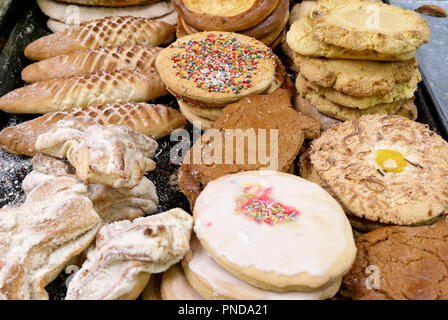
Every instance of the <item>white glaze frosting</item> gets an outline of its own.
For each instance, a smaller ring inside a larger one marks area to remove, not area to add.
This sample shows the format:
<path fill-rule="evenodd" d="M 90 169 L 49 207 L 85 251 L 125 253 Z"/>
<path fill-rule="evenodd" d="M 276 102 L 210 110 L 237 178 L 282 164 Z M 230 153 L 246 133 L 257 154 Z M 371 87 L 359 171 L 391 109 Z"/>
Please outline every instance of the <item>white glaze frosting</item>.
<path fill-rule="evenodd" d="M 195 206 L 195 232 L 199 239 L 207 243 L 213 256 L 223 257 L 231 263 L 243 268 L 253 266 L 259 271 L 274 272 L 280 275 L 293 276 L 306 272 L 311 276 L 324 276 L 347 249 L 354 247 L 354 242 L 349 223 L 342 208 L 326 191 L 316 184 L 292 175 L 283 175 L 270 171 L 259 171 L 255 173 L 248 172 L 223 177 L 208 184 L 197 200 Z M 258 223 L 240 214 L 235 214 L 236 198 L 244 192 L 243 184 L 261 185 L 265 188 L 272 187 L 271 197 L 283 205 L 294 208 L 300 212 L 293 221 L 288 223 L 272 225 Z"/>
<path fill-rule="evenodd" d="M 322 291 L 306 292 L 296 292 L 280 293 L 263 290 L 253 286 L 239 279 L 228 272 L 220 266 L 211 258 L 203 247 L 198 244 L 192 244 L 192 258 L 188 264 L 188 268 L 198 276 L 206 279 L 216 293 L 239 300 L 315 300 L 322 295 Z"/>

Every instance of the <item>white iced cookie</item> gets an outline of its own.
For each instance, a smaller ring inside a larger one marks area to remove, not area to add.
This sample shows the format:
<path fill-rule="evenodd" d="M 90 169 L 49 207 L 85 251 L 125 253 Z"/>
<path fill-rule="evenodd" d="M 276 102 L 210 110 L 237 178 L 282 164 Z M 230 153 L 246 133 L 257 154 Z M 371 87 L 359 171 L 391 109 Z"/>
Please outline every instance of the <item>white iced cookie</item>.
<path fill-rule="evenodd" d="M 295 176 L 271 171 L 252 171 L 226 176 L 209 183 L 197 199 L 194 211 L 195 225 L 194 229 L 198 238 L 211 257 L 226 270 L 240 279 L 253 285 L 267 290 L 280 292 L 295 291 L 314 291 L 343 276 L 350 268 L 355 258 L 356 250 L 350 225 L 341 207 L 326 191 L 316 184 Z"/>
<path fill-rule="evenodd" d="M 193 237 L 190 250 L 187 254 L 182 262 L 185 273 L 189 282 L 201 295 L 211 300 L 312 300 L 325 299 L 334 296 L 340 287 L 341 281 L 340 277 L 326 286 L 315 291 L 307 292 L 293 292 L 281 293 L 264 290 L 251 285 L 239 279 L 225 270 L 214 261 L 196 239 Z"/>

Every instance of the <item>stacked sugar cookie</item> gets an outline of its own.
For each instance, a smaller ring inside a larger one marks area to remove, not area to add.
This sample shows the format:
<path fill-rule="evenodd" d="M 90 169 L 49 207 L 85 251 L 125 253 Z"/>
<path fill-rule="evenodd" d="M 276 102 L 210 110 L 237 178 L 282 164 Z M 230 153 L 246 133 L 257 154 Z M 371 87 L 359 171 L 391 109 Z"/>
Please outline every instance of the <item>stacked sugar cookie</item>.
<path fill-rule="evenodd" d="M 82 23 L 108 17 L 125 16 L 130 16 L 144 18 L 149 18 L 158 21 L 162 21 L 175 26 L 177 22 L 177 15 L 170 1 L 162 1 L 158 0 L 146 1 L 104 1 L 62 0 L 38 0 L 37 3 L 43 13 L 49 17 L 47 24 L 48 28 L 53 32 L 62 32 L 68 27 L 76 26 Z"/>
<path fill-rule="evenodd" d="M 426 21 L 414 12 L 394 6 L 368 0 L 321 0 L 303 16 L 293 23 L 287 35 L 287 44 L 295 53 L 294 61 L 299 71 L 296 82 L 296 88 L 300 96 L 296 106 L 299 110 L 316 118 L 323 122 L 333 119 L 344 121 L 368 114 L 397 114 L 405 116 L 413 120 L 417 119 L 417 111 L 412 99 L 421 78 L 414 52 L 423 44 L 429 41 L 430 33 Z"/>
<path fill-rule="evenodd" d="M 214 1 L 202 0 L 198 1 L 186 0 L 173 0 L 173 3 L 178 13 L 177 35 L 180 37 L 203 31 L 222 31 L 237 32 L 257 39 L 263 43 L 273 48 L 281 42 L 285 35 L 285 28 L 288 21 L 289 13 L 289 0 L 257 0 L 239 1 L 235 0 L 229 1 Z"/>
<path fill-rule="evenodd" d="M 196 236 L 192 241 L 190 250 L 182 262 L 183 271 L 178 269 L 163 277 L 161 286 L 162 299 L 183 299 L 191 297 L 210 299 L 265 300 L 292 299 L 296 300 L 309 299 L 309 300 L 330 298 L 338 291 L 342 277 L 350 269 L 355 257 L 356 250 L 350 225 L 342 209 L 332 197 L 318 185 L 292 175 L 269 171 L 249 171 L 222 177 L 209 183 L 197 199 L 194 211 L 194 229 Z M 183 279 L 184 284 L 174 294 L 171 283 L 173 278 Z"/>
<path fill-rule="evenodd" d="M 158 55 L 156 63 L 157 70 L 168 89 L 177 99 L 182 113 L 190 122 L 205 129 L 210 128 L 212 122 L 220 117 L 225 106 L 248 96 L 273 92 L 282 86 L 288 86 L 288 79 L 284 67 L 272 50 L 257 40 L 241 34 L 226 32 L 201 32 L 178 39 Z"/>

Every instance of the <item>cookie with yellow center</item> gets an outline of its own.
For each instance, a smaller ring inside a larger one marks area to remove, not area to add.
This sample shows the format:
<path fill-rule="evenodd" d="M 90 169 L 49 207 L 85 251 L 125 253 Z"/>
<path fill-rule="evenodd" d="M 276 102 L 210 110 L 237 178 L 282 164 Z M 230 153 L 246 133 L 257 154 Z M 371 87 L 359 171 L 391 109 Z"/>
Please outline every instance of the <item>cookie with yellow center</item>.
<path fill-rule="evenodd" d="M 448 178 L 448 143 L 426 126 L 399 116 L 391 116 L 369 115 L 345 122 L 334 126 L 313 142 L 309 151 L 309 161 L 315 176 L 319 178 L 321 182 L 343 206 L 347 213 L 357 218 L 359 223 L 363 223 L 362 219 L 370 222 L 399 225 L 420 225 L 430 223 L 445 213 L 448 207 Z"/>
<path fill-rule="evenodd" d="M 216 263 L 238 278 L 252 285 L 266 290 L 280 292 L 290 292 L 294 291 L 311 292 L 325 288 L 348 271 L 353 263 L 356 251 L 350 225 L 341 207 L 326 191 L 316 184 L 293 175 L 271 171 L 249 171 L 222 177 L 209 183 L 198 197 L 194 209 L 195 231 L 199 241 Z"/>
<path fill-rule="evenodd" d="M 162 51 L 157 57 L 156 66 L 163 81 L 171 92 L 178 97 L 197 101 L 208 106 L 220 106 L 237 101 L 245 96 L 263 93 L 267 90 L 275 80 L 276 62 L 276 57 L 269 48 L 257 40 L 240 34 L 224 32 L 201 32 L 181 38 Z"/>

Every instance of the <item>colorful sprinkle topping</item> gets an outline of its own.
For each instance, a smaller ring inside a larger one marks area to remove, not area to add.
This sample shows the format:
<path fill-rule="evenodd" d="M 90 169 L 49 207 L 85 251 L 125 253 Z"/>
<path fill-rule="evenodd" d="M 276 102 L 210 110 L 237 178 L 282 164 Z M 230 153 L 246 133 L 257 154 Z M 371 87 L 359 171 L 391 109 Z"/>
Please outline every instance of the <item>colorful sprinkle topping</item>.
<path fill-rule="evenodd" d="M 198 88 L 206 90 L 209 92 L 231 92 L 238 94 L 241 90 L 251 88 L 253 85 L 252 81 L 253 75 L 259 67 L 259 63 L 261 59 L 269 59 L 275 57 L 270 48 L 258 48 L 252 45 L 244 43 L 241 40 L 234 37 L 210 33 L 201 41 L 190 40 L 179 45 L 172 44 L 170 47 L 183 49 L 183 52 L 172 56 L 173 67 L 176 71 L 176 76 L 188 80 L 192 79 Z"/>
<path fill-rule="evenodd" d="M 259 185 L 244 185 L 244 194 L 237 199 L 235 212 L 238 214 L 242 214 L 258 223 L 265 223 L 269 225 L 274 225 L 293 221 L 299 213 L 297 210 L 291 207 L 284 206 L 271 197 L 272 188 L 264 188 Z"/>

